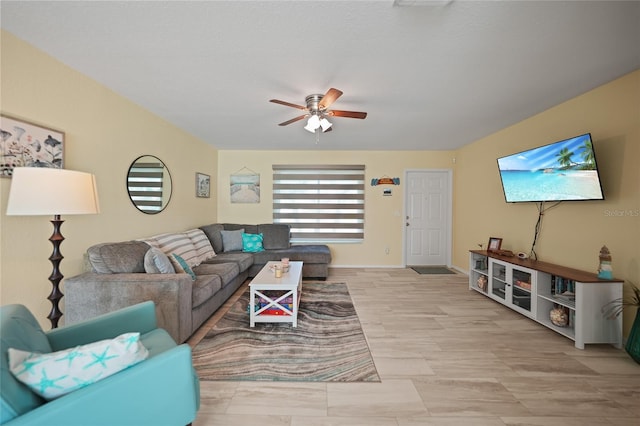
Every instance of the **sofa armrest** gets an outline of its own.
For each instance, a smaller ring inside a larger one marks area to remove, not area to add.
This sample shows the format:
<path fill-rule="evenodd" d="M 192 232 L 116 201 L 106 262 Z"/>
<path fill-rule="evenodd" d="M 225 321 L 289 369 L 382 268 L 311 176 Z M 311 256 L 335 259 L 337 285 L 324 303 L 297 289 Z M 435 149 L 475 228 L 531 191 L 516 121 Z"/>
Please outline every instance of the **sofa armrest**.
<path fill-rule="evenodd" d="M 193 282 L 190 276 L 184 273 L 172 274 L 156 274 L 136 273 L 104 274 L 89 272 L 64 280 L 65 305 L 63 318 L 66 324 L 74 324 L 106 313 L 111 312 L 146 301 L 153 301 L 155 305 L 157 322 L 158 326 L 167 330 L 173 339 L 179 343 L 184 342 L 190 335 L 192 331 L 192 290 Z"/>
<path fill-rule="evenodd" d="M 112 339 L 124 333 L 131 332 L 147 333 L 157 328 L 154 302 L 147 301 L 109 313 L 78 323 L 48 331 L 46 334 L 53 351 L 57 351 L 106 339 Z"/>
<path fill-rule="evenodd" d="M 58 424 L 67 426 L 160 425 L 186 425 L 194 420 L 199 406 L 199 381 L 192 367 L 191 352 L 189 345 L 179 345 L 105 379 L 56 399 L 48 402 L 33 410 L 8 422 L 6 426 L 38 425 L 47 426 Z"/>

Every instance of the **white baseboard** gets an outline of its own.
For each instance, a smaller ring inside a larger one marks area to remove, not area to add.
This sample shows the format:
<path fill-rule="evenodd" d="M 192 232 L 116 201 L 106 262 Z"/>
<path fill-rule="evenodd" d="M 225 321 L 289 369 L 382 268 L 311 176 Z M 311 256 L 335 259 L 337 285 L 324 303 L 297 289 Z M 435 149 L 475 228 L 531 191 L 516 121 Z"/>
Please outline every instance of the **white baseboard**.
<path fill-rule="evenodd" d="M 410 268 L 404 265 L 334 265 L 330 264 L 329 268 L 341 269 L 356 268 L 377 269 L 403 269 Z M 467 270 L 454 266 L 448 266 L 448 268 L 453 269 L 465 275 L 469 275 Z"/>
<path fill-rule="evenodd" d="M 369 269 L 378 268 L 382 269 L 383 268 L 389 269 L 393 268 L 398 269 L 403 269 L 406 267 L 402 265 L 335 265 L 331 264 L 330 263 L 329 268 L 334 268 L 338 269 L 343 268 L 345 269 L 350 268 L 365 268 Z"/>

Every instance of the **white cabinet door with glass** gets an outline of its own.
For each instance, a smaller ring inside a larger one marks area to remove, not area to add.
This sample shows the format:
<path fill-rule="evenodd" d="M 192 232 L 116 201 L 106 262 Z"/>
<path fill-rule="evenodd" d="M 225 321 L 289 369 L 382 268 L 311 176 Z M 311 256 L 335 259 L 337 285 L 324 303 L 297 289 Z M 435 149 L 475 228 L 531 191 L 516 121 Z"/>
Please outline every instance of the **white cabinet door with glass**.
<path fill-rule="evenodd" d="M 532 295 L 532 291 L 535 287 L 535 271 L 522 267 L 514 265 L 494 259 L 489 259 L 489 293 L 490 297 L 506 305 L 520 313 L 531 318 L 535 318 L 535 307 L 536 299 Z"/>
<path fill-rule="evenodd" d="M 488 289 L 488 256 L 471 252 L 469 270 L 469 288 L 480 292 L 487 293 Z"/>

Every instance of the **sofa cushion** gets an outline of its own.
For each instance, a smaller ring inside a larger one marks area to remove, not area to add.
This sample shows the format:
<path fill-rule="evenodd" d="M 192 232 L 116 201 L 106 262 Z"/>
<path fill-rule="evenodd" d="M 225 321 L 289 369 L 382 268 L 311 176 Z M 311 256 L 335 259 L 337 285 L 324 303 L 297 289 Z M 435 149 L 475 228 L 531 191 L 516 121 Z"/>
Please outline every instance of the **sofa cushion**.
<path fill-rule="evenodd" d="M 167 255 L 159 249 L 152 246 L 145 255 L 144 260 L 144 268 L 147 273 L 161 273 L 166 274 L 175 273 L 175 269 L 173 265 Z"/>
<path fill-rule="evenodd" d="M 43 399 L 29 390 L 29 388 L 20 382 L 10 373 L 9 365 L 8 348 L 44 353 L 51 352 L 52 348 L 46 336 L 35 317 L 24 305 L 13 304 L 0 307 L 0 385 L 1 391 L 0 424 L 4 424 L 11 419 L 24 414 L 45 403 Z"/>
<path fill-rule="evenodd" d="M 256 234 L 258 233 L 258 229 L 257 225 L 247 224 L 223 223 L 224 230 L 236 230 L 243 229 L 245 233 Z"/>
<path fill-rule="evenodd" d="M 46 399 L 53 399 L 94 383 L 142 361 L 148 357 L 148 351 L 140 342 L 140 333 L 124 333 L 114 339 L 104 340 L 55 352 L 43 353 L 25 351 L 13 348 L 8 349 L 10 368 L 16 378 L 27 385 L 32 391 Z"/>
<path fill-rule="evenodd" d="M 240 273 L 241 273 L 249 269 L 253 265 L 254 261 L 254 255 L 250 253 L 236 252 L 231 252 L 227 253 L 222 253 L 218 254 L 215 258 L 209 260 L 201 265 L 200 266 L 207 264 L 234 263 L 238 265 Z"/>
<path fill-rule="evenodd" d="M 210 241 L 212 245 L 213 249 L 216 254 L 223 252 L 223 244 L 221 235 L 220 231 L 224 230 L 224 226 L 221 224 L 211 224 L 209 225 L 203 226 L 199 228 L 203 231 Z"/>
<path fill-rule="evenodd" d="M 222 229 L 221 234 L 223 242 L 223 252 L 236 251 L 241 251 L 243 247 L 242 238 L 242 234 L 244 231 L 244 229 L 240 229 L 236 230 L 228 231 Z"/>
<path fill-rule="evenodd" d="M 287 249 L 265 250 L 265 251 L 253 254 L 254 258 L 254 264 L 263 264 L 269 261 L 277 261 L 284 257 L 288 257 L 292 261 L 302 261 L 309 264 L 329 264 L 331 261 L 331 254 L 327 245 L 294 245 Z"/>
<path fill-rule="evenodd" d="M 167 255 L 174 253 L 178 255 L 186 261 L 188 265 L 192 267 L 197 265 L 200 263 L 197 251 L 190 238 L 184 233 L 168 233 L 159 235 L 153 237 L 158 244 L 158 247 Z"/>
<path fill-rule="evenodd" d="M 193 269 L 197 276 L 204 275 L 218 275 L 221 279 L 222 288 L 224 287 L 232 282 L 240 273 L 238 265 L 235 263 L 222 263 L 214 264 L 204 263 Z"/>
<path fill-rule="evenodd" d="M 215 256 L 216 254 L 214 250 L 210 241 L 204 232 L 200 229 L 194 229 L 184 232 L 191 240 L 196 250 L 199 259 L 199 263 L 207 260 Z"/>
<path fill-rule="evenodd" d="M 286 249 L 290 247 L 290 226 L 285 224 L 260 224 L 258 227 L 259 232 L 263 234 L 263 247 L 268 250 L 273 249 Z"/>
<path fill-rule="evenodd" d="M 140 241 L 125 241 L 127 242 L 109 243 L 104 243 L 92 246 L 87 250 L 89 261 L 94 271 L 98 273 L 108 274 L 111 273 L 141 273 L 145 272 L 144 263 L 144 256 L 150 247 L 147 243 Z"/>
<path fill-rule="evenodd" d="M 156 328 L 140 336 L 140 340 L 142 344 L 147 350 L 149 354 L 148 358 L 152 358 L 165 352 L 177 346 L 177 344 L 174 339 L 170 336 L 166 330 L 161 328 Z"/>
<path fill-rule="evenodd" d="M 263 251 L 264 250 L 263 243 L 263 234 L 252 234 L 242 233 L 243 246 L 242 251 L 251 253 Z"/>
<path fill-rule="evenodd" d="M 192 287 L 192 309 L 197 307 L 204 303 L 216 294 L 222 287 L 222 282 L 220 276 L 216 275 L 197 275 Z"/>

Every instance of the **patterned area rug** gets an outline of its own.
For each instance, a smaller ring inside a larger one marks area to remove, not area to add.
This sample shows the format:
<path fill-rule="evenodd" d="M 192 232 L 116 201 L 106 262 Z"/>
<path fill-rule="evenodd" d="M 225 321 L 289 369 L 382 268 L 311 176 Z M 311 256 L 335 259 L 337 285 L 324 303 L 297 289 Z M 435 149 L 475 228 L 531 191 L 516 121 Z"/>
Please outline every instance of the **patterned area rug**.
<path fill-rule="evenodd" d="M 345 283 L 303 282 L 297 328 L 287 323 L 256 323 L 255 328 L 250 328 L 248 311 L 249 289 L 244 293 L 196 346 L 193 350 L 194 365 L 201 380 L 252 381 L 376 382 L 380 381 L 359 320 Z"/>
<path fill-rule="evenodd" d="M 410 267 L 419 274 L 454 274 L 457 273 L 443 266 L 426 266 L 422 267 L 420 266 Z"/>

